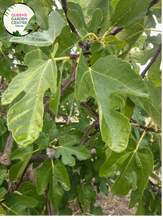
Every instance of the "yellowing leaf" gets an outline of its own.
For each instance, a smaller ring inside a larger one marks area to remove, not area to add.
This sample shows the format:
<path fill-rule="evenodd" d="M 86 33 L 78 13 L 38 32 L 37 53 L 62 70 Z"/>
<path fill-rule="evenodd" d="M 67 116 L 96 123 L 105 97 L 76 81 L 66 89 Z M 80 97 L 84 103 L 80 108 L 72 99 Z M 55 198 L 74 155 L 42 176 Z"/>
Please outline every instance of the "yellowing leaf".
<path fill-rule="evenodd" d="M 25 58 L 25 62 L 28 66 L 28 70 L 17 75 L 12 81 L 8 88 L 3 95 L 2 100 L 2 104 L 8 104 L 12 102 L 22 91 L 26 93 L 22 99 L 13 105 L 10 109 L 8 113 L 7 121 L 9 130 L 12 131 L 14 139 L 20 146 L 25 147 L 37 139 L 42 129 L 43 123 L 42 118 L 43 120 L 43 96 L 46 90 L 50 88 L 52 93 L 55 93 L 57 90 L 57 75 L 56 64 L 53 58 L 49 59 L 39 50 L 34 50 L 27 54 Z"/>
<path fill-rule="evenodd" d="M 88 68 L 88 65 L 83 55 L 80 55 L 80 58 L 77 70 L 75 89 L 76 96 L 80 101 L 84 101 L 89 96 L 93 97 L 97 100 L 99 109 L 100 124 L 100 128 L 103 141 L 113 150 L 119 152 L 123 151 L 127 147 L 130 130 L 130 126 L 129 121 L 126 117 L 114 110 L 120 108 L 124 105 L 123 99 L 117 94 L 131 94 L 148 98 L 147 89 L 141 77 L 134 72 L 131 68 L 130 64 L 119 59 L 114 56 L 110 55 L 104 58 L 100 58 L 91 68 Z"/>

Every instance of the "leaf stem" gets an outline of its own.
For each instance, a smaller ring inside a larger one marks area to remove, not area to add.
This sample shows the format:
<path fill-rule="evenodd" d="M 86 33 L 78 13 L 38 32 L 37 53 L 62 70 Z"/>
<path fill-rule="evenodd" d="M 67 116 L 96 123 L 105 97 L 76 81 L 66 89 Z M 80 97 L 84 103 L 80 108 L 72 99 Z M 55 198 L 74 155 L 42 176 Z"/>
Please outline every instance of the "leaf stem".
<path fill-rule="evenodd" d="M 144 29 L 144 31 L 148 30 L 146 31 L 150 30 L 148 31 L 154 31 L 162 33 L 162 31 L 161 30 L 153 29 Z"/>
<path fill-rule="evenodd" d="M 146 133 L 145 129 L 140 139 L 139 140 L 135 150 L 135 153 L 137 151 L 142 140 Z"/>
<path fill-rule="evenodd" d="M 140 126 L 139 125 L 139 124 L 134 123 L 130 123 L 130 125 Z"/>
<path fill-rule="evenodd" d="M 57 57 L 59 58 L 54 58 L 55 61 L 65 60 L 69 60 L 71 58 L 69 57 Z"/>
<path fill-rule="evenodd" d="M 37 149 L 32 152 L 33 153 L 34 153 L 40 150 L 41 149 Z"/>
<path fill-rule="evenodd" d="M 54 167 L 53 159 L 51 159 L 52 167 Z"/>
<path fill-rule="evenodd" d="M 1 203 L 2 205 L 3 206 L 9 210 L 11 210 L 8 206 L 3 203 Z"/>
<path fill-rule="evenodd" d="M 98 37 L 93 33 L 89 33 L 85 35 L 82 39 L 88 36 L 93 35 L 97 41 L 99 41 Z"/>
<path fill-rule="evenodd" d="M 104 34 L 100 41 L 101 42 L 102 42 L 108 33 L 112 28 L 113 26 L 109 28 Z"/>
<path fill-rule="evenodd" d="M 14 193 L 16 193 L 20 195 L 22 195 L 19 191 L 15 190 Z"/>

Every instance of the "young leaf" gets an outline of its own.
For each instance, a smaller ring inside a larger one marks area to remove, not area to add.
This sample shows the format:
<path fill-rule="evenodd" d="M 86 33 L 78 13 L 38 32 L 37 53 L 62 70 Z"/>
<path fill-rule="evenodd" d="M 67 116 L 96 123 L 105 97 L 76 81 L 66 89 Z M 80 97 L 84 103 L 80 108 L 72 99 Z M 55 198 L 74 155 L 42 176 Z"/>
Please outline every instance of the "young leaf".
<path fill-rule="evenodd" d="M 141 20 L 137 23 L 133 24 L 131 27 L 123 29 L 123 30 L 116 35 L 116 37 L 120 40 L 124 41 L 125 42 L 128 44 L 127 50 L 126 50 L 120 55 L 118 56 L 121 57 L 123 59 L 127 56 L 129 52 L 132 48 L 138 41 L 143 34 L 144 30 L 144 21 L 143 19 Z"/>
<path fill-rule="evenodd" d="M 82 208 L 84 213 L 86 213 L 86 212 L 90 205 L 88 199 L 93 203 L 95 203 L 96 199 L 96 193 L 94 189 L 94 188 L 91 183 L 88 183 L 84 185 L 84 184 L 81 183 L 77 185 L 77 188 L 78 198 L 80 202 L 81 203 L 83 204 Z"/>
<path fill-rule="evenodd" d="M 148 182 L 149 175 L 152 173 L 153 169 L 153 155 L 149 149 L 145 148 L 141 148 L 136 151 L 135 152 L 136 144 L 133 140 L 131 140 L 127 149 L 123 152 L 122 153 L 118 153 L 112 152 L 103 165 L 101 166 L 99 174 L 102 177 L 110 177 L 114 175 L 120 170 L 120 174 L 111 188 L 112 196 L 112 198 L 115 194 L 126 195 L 128 194 L 130 189 L 130 184 L 133 189 L 134 190 L 138 189 L 140 194 L 141 198 L 143 194 L 143 191 L 145 188 Z"/>
<path fill-rule="evenodd" d="M 128 120 L 125 116 L 114 110 L 121 107 L 124 105 L 123 99 L 117 94 L 133 94 L 137 96 L 142 96 L 148 98 L 147 89 L 141 77 L 134 72 L 129 64 L 111 55 L 101 58 L 90 68 L 88 68 L 87 61 L 81 53 L 77 70 L 75 89 L 76 97 L 81 101 L 85 101 L 86 97 L 90 96 L 95 98 L 98 102 L 100 121 L 100 128 L 102 137 L 104 142 L 113 150 L 117 152 L 121 152 L 127 147 L 128 139 L 130 132 L 130 125 Z"/>
<path fill-rule="evenodd" d="M 103 215 L 102 208 L 99 206 L 95 207 L 94 206 L 91 210 L 91 213 L 95 216 L 101 215 L 99 216 Z"/>
<path fill-rule="evenodd" d="M 91 19 L 87 25 L 85 22 L 85 21 L 81 6 L 78 4 L 72 3 L 74 2 L 69 2 L 68 5 L 68 14 L 67 12 L 68 17 L 73 24 L 82 36 L 83 35 L 84 35 L 88 33 L 88 32 L 92 33 L 97 34 L 97 31 L 100 24 L 102 20 L 102 12 L 99 8 L 94 11 Z"/>
<path fill-rule="evenodd" d="M 52 44 L 57 36 L 60 34 L 61 30 L 64 25 L 64 22 L 60 15 L 55 11 L 53 11 L 49 16 L 49 28 L 50 29 L 36 32 L 34 32 L 23 37 L 12 37 L 10 40 L 10 42 L 14 42 L 31 45 L 43 47 L 44 46 L 48 46 Z"/>
<path fill-rule="evenodd" d="M 40 1 L 38 0 L 32 1 L 34 0 L 24 0 L 22 1 L 33 9 L 36 16 L 36 21 L 42 30 L 43 29 L 48 29 L 48 15 L 47 17 L 48 12 L 48 8 L 44 7 L 41 7 L 40 5 Z"/>
<path fill-rule="evenodd" d="M 43 194 L 46 188 L 48 183 L 50 184 L 48 193 L 48 197 L 52 204 L 54 209 L 57 210 L 58 210 L 58 206 L 63 195 L 63 191 L 62 188 L 67 191 L 70 189 L 70 184 L 68 175 L 66 169 L 63 164 L 63 163 L 58 160 L 54 162 L 54 165 L 52 165 L 50 159 L 47 159 L 42 165 L 40 169 L 37 171 L 36 178 L 36 185 L 37 191 L 39 195 Z M 61 187 L 60 187 L 58 183 L 60 183 Z M 44 177 L 44 178 L 41 177 L 45 176 Z"/>
<path fill-rule="evenodd" d="M 73 147 L 73 146 L 76 141 L 72 138 L 64 138 L 66 137 L 62 138 L 59 141 L 60 146 L 56 149 L 55 156 L 56 158 L 60 158 L 58 157 L 62 156 L 62 161 L 65 165 L 74 166 L 75 164 L 75 160 L 72 155 L 74 155 L 80 160 L 84 160 L 88 159 L 91 155 L 87 149 L 82 145 L 78 147 Z"/>
<path fill-rule="evenodd" d="M 155 87 L 153 83 L 154 82 L 146 81 L 146 84 L 148 88 L 149 98 L 149 99 L 144 98 L 140 97 L 136 97 L 132 95 L 129 95 L 129 97 L 140 109 L 144 109 L 156 124 L 161 128 L 161 91 L 160 89 Z"/>
<path fill-rule="evenodd" d="M 64 26 L 60 34 L 57 39 L 58 39 L 59 46 L 56 54 L 56 57 L 62 56 L 65 53 L 71 50 L 71 48 L 82 38 L 76 37 L 76 35 L 70 31 L 70 27 L 68 26 Z"/>
<path fill-rule="evenodd" d="M 93 14 L 92 13 L 98 8 L 101 9 L 103 15 L 102 20 L 100 25 L 101 29 L 102 34 L 103 33 L 107 30 L 110 25 L 111 9 L 110 0 L 109 1 L 107 0 L 100 0 L 102 1 L 96 0 L 92 0 L 89 5 L 88 8 L 87 13 L 89 16 Z"/>
<path fill-rule="evenodd" d="M 10 109 L 8 113 L 7 121 L 9 130 L 12 131 L 14 139 L 20 146 L 25 147 L 31 143 L 38 138 L 39 134 L 42 129 L 43 123 L 42 119 L 43 117 L 43 96 L 46 90 L 49 88 L 51 89 L 52 93 L 55 93 L 57 88 L 57 75 L 56 64 L 53 58 L 49 59 L 39 50 L 34 50 L 27 54 L 25 58 L 25 62 L 28 66 L 28 70 L 19 74 L 13 79 L 8 88 L 3 95 L 2 100 L 2 104 L 8 104 L 12 102 L 22 91 L 26 92 L 25 96 L 18 102 L 13 105 Z"/>

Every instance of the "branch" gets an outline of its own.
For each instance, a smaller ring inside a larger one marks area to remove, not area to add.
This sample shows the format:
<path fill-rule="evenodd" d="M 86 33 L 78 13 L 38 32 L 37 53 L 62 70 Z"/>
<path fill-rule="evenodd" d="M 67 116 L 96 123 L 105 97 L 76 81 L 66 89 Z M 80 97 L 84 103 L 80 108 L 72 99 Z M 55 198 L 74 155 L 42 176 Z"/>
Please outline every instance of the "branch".
<path fill-rule="evenodd" d="M 40 154 L 36 155 L 32 155 L 29 161 L 29 163 L 39 162 L 43 162 L 50 157 L 47 156 L 49 155 L 43 155 Z"/>
<path fill-rule="evenodd" d="M 79 35 L 73 24 L 71 22 L 67 16 L 68 6 L 67 5 L 67 1 L 65 0 L 61 0 L 62 8 L 64 12 L 69 25 L 73 33 L 75 33 L 78 38 L 79 36 Z"/>
<path fill-rule="evenodd" d="M 150 127 L 147 127 L 138 123 L 135 119 L 131 118 L 129 119 L 132 120 L 135 124 L 139 124 L 137 126 L 141 128 L 146 131 L 152 131 L 150 132 L 161 133 L 161 129 L 158 129 L 157 132 L 156 132 L 154 128 Z"/>
<path fill-rule="evenodd" d="M 47 188 L 45 192 L 46 201 L 47 211 L 47 215 L 51 215 L 50 202 L 48 198 L 49 185 L 48 183 Z"/>
<path fill-rule="evenodd" d="M 160 43 L 158 49 L 155 54 L 153 58 L 152 58 L 150 62 L 142 72 L 140 75 L 143 79 L 144 78 L 146 73 L 150 67 L 154 62 L 160 53 L 162 48 L 162 43 Z"/>
<path fill-rule="evenodd" d="M 149 5 L 148 9 L 151 9 L 149 8 L 154 7 L 152 6 L 156 4 L 160 1 L 158 0 L 152 0 Z"/>
<path fill-rule="evenodd" d="M 107 34 L 106 35 L 105 37 L 112 35 L 114 35 L 114 36 L 118 33 L 124 29 L 122 28 L 115 27 L 114 29 Z M 103 38 L 101 37 L 98 39 L 101 40 Z"/>
<path fill-rule="evenodd" d="M 12 152 L 12 149 L 14 140 L 12 136 L 12 135 L 11 131 L 9 136 L 8 136 L 6 144 L 3 155 L 1 156 L 0 161 L 1 164 L 6 166 L 10 166 L 11 164 L 11 159 L 10 161 L 9 157 Z"/>
<path fill-rule="evenodd" d="M 98 118 L 90 125 L 89 126 L 86 131 L 81 140 L 78 146 L 83 145 L 83 144 L 89 133 L 92 128 L 99 122 L 99 118 Z"/>
<path fill-rule="evenodd" d="M 72 24 L 67 15 L 68 8 L 67 4 L 67 0 L 61 0 L 62 8 L 64 12 L 69 25 L 73 33 L 75 33 L 78 38 L 79 36 L 79 35 L 73 24 Z M 81 39 L 78 44 L 79 44 L 80 47 L 83 47 L 83 42 Z"/>

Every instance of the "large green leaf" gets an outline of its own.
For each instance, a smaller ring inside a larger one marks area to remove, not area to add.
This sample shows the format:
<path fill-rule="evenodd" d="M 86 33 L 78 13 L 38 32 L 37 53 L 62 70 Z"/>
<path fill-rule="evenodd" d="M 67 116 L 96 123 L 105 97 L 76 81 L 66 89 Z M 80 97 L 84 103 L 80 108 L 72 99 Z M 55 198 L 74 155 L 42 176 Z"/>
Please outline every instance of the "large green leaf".
<path fill-rule="evenodd" d="M 48 193 L 48 197 L 52 204 L 54 209 L 57 210 L 58 210 L 58 206 L 63 195 L 63 191 L 62 188 L 67 191 L 70 189 L 70 183 L 68 175 L 63 163 L 58 160 L 54 162 L 54 164 L 53 166 L 50 160 L 51 159 L 47 159 L 42 165 L 40 169 L 37 171 L 36 176 L 36 185 L 37 191 L 39 195 L 43 194 L 46 188 L 48 183 L 50 184 Z M 59 182 L 60 184 L 60 185 L 58 184 Z M 60 186 L 61 184 L 61 188 Z"/>
<path fill-rule="evenodd" d="M 112 196 L 116 195 L 114 194 L 126 195 L 128 194 L 130 189 L 130 184 L 134 191 L 138 188 L 141 197 L 148 182 L 149 175 L 152 173 L 153 169 L 153 155 L 149 149 L 141 147 L 141 148 L 136 151 L 135 152 L 136 144 L 133 140 L 131 140 L 128 147 L 124 152 L 120 153 L 118 153 L 112 152 L 100 169 L 99 175 L 103 177 L 109 177 L 114 176 L 120 170 L 120 174 L 111 188 Z"/>
<path fill-rule="evenodd" d="M 12 37 L 10 40 L 10 42 L 14 42 L 31 45 L 38 46 L 48 46 L 52 44 L 57 36 L 60 34 L 61 30 L 64 25 L 64 22 L 60 15 L 55 11 L 53 11 L 49 16 L 49 28 L 50 29 L 36 32 L 34 32 L 23 37 Z"/>
<path fill-rule="evenodd" d="M 59 144 L 60 144 L 59 148 L 57 148 L 55 153 L 55 157 L 58 158 L 61 156 L 62 156 L 62 161 L 65 165 L 74 166 L 75 164 L 75 160 L 72 155 L 74 155 L 80 160 L 84 160 L 88 159 L 91 155 L 87 149 L 82 145 L 78 147 L 73 147 L 73 146 L 76 142 L 77 141 L 73 138 L 69 137 L 64 137 L 59 139 Z"/>
<path fill-rule="evenodd" d="M 13 132 L 13 137 L 20 146 L 24 147 L 28 145 L 38 138 L 39 134 L 42 129 L 43 124 L 42 120 L 43 116 L 43 96 L 46 90 L 49 88 L 51 89 L 52 93 L 55 93 L 57 88 L 57 74 L 56 65 L 54 59 L 48 59 L 45 54 L 44 54 L 39 50 L 34 50 L 27 54 L 25 58 L 25 62 L 29 69 L 21 73 L 14 78 L 8 88 L 3 95 L 2 100 L 2 104 L 8 104 L 12 102 L 22 91 L 26 92 L 25 96 L 11 107 L 8 113 L 7 121 L 8 125 L 8 129 Z"/>
<path fill-rule="evenodd" d="M 40 215 L 41 211 L 43 210 L 45 205 L 46 205 L 46 200 L 44 196 L 42 195 L 38 195 L 37 191 L 36 190 L 36 186 L 34 185 L 30 182 L 25 182 L 21 184 L 19 188 L 19 191 L 22 195 L 30 197 L 38 201 L 39 205 L 32 209 L 33 213 L 35 213 L 35 215 Z"/>
<path fill-rule="evenodd" d="M 146 17 L 147 9 L 151 0 L 134 0 L 130 1 L 126 0 L 120 0 L 117 4 L 114 12 L 111 18 L 112 27 L 113 26 L 119 27 L 121 28 L 128 27 L 135 23 L 142 18 Z"/>
<path fill-rule="evenodd" d="M 25 213 L 25 209 L 28 207 L 31 207 L 32 208 L 38 205 L 38 201 L 30 197 L 24 195 L 14 194 L 8 194 L 5 198 L 6 205 L 10 208 L 9 209 L 7 212 L 7 215 L 28 215 L 26 211 Z"/>
<path fill-rule="evenodd" d="M 102 137 L 104 142 L 113 150 L 119 152 L 123 151 L 127 147 L 128 139 L 130 132 L 130 126 L 129 121 L 126 117 L 115 110 L 115 109 L 120 108 L 124 105 L 124 100 L 117 94 L 133 94 L 137 96 L 142 96 L 148 98 L 147 89 L 141 77 L 134 72 L 131 68 L 130 64 L 119 59 L 111 55 L 104 58 L 100 58 L 91 68 L 89 68 L 86 60 L 83 55 L 80 55 L 80 58 L 77 70 L 75 89 L 76 96 L 80 101 L 84 101 L 89 96 L 93 97 L 97 100 L 99 109 L 100 123 L 100 128 Z"/>

